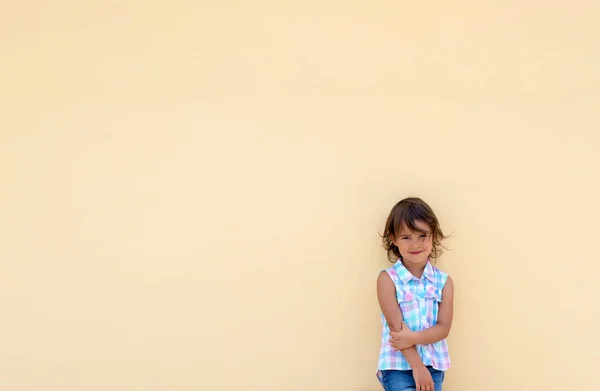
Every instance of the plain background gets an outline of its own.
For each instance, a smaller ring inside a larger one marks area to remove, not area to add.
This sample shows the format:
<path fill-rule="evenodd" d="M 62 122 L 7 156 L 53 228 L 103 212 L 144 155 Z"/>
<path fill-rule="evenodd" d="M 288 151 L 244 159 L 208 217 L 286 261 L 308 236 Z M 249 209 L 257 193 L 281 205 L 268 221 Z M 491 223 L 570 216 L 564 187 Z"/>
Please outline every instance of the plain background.
<path fill-rule="evenodd" d="M 600 188 L 600 76 L 599 1 L 406 2 L 338 1 L 27 1 L 3 0 L 0 15 L 0 176 L 0 389 L 8 391 L 156 391 L 160 390 L 261 391 L 380 391 L 375 376 L 381 326 L 375 292 L 376 273 L 388 265 L 378 237 L 389 209 L 403 196 L 420 196 L 432 205 L 450 238 L 438 266 L 452 274 L 456 285 L 455 323 L 449 341 L 454 365 L 447 375 L 446 391 L 599 390 L 600 334 L 598 231 Z"/>

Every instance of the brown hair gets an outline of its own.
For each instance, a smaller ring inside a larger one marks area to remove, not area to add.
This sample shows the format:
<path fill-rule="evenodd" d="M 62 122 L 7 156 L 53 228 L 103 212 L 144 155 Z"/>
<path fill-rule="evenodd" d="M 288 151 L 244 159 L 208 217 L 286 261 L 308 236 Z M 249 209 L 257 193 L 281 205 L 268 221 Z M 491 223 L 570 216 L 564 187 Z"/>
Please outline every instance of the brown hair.
<path fill-rule="evenodd" d="M 419 198 L 413 197 L 409 197 L 400 201 L 392 208 L 386 222 L 384 232 L 381 236 L 383 241 L 383 246 L 387 252 L 387 256 L 390 262 L 395 262 L 401 255 L 398 248 L 393 241 L 405 226 L 412 231 L 424 232 L 416 226 L 415 221 L 421 221 L 428 225 L 432 238 L 432 250 L 430 256 L 431 260 L 435 260 L 441 256 L 443 247 L 441 242 L 445 237 L 440 227 L 438 219 L 429 205 Z"/>

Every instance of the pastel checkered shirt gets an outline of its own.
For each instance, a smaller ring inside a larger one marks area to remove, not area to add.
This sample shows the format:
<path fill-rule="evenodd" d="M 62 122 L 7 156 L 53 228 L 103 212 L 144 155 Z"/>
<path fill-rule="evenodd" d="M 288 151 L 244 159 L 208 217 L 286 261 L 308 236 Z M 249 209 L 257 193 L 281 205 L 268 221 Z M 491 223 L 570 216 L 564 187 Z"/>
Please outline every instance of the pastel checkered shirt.
<path fill-rule="evenodd" d="M 439 304 L 442 300 L 442 290 L 447 280 L 448 275 L 436 268 L 428 261 L 421 279 L 417 279 L 404 266 L 399 259 L 393 266 L 385 270 L 391 278 L 395 285 L 397 299 L 405 322 L 412 331 L 420 331 L 434 326 L 437 322 Z M 382 313 L 383 328 L 380 354 L 378 364 L 378 370 L 409 370 L 411 367 L 400 351 L 395 351 L 389 342 L 390 338 L 390 330 L 385 318 Z M 415 346 L 424 364 L 439 370 L 448 370 L 451 363 L 447 343 L 445 339 L 432 344 Z"/>

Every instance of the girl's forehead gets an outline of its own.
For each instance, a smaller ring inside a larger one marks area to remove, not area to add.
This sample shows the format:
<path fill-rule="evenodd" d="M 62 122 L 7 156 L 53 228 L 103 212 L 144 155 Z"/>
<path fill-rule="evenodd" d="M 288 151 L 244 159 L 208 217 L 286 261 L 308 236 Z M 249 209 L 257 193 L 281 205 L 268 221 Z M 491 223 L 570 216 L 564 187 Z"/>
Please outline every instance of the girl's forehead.
<path fill-rule="evenodd" d="M 410 234 L 416 231 L 419 232 L 429 232 L 430 230 L 429 226 L 424 222 L 419 220 L 415 220 L 410 224 L 403 223 L 400 232 L 400 234 Z"/>

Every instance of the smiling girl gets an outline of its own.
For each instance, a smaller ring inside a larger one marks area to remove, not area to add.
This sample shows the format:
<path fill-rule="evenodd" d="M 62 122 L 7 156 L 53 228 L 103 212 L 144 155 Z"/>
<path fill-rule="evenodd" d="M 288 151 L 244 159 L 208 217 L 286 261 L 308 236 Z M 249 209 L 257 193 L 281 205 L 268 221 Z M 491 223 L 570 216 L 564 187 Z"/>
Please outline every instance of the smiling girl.
<path fill-rule="evenodd" d="M 441 255 L 441 242 L 444 237 L 437 218 L 430 207 L 419 198 L 406 198 L 397 203 L 392 209 L 387 220 L 383 236 L 383 245 L 393 266 L 382 271 L 377 278 L 377 295 L 382 314 L 383 329 L 377 375 L 385 391 L 441 391 L 445 375 L 451 364 L 446 338 L 450 331 L 453 315 L 453 281 L 448 275 L 431 264 Z"/>

